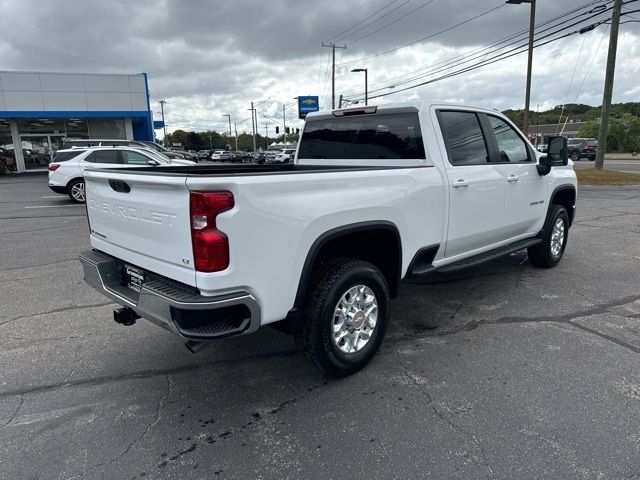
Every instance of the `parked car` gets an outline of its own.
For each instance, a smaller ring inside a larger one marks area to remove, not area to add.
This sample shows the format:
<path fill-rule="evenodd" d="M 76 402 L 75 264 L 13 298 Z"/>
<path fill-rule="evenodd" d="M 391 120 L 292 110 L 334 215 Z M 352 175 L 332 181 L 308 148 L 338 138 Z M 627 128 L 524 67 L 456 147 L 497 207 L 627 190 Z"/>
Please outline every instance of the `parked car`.
<path fill-rule="evenodd" d="M 136 141 L 171 159 L 186 159 L 182 154 L 173 151 L 155 142 L 145 141 Z"/>
<path fill-rule="evenodd" d="M 568 139 L 569 156 L 574 162 L 586 157 L 588 160 L 595 161 L 598 144 L 597 140 L 593 139 L 571 138 L 573 139 Z"/>
<path fill-rule="evenodd" d="M 211 160 L 218 161 L 229 161 L 231 158 L 231 154 L 229 151 L 223 150 L 214 150 L 210 156 Z"/>
<path fill-rule="evenodd" d="M 169 159 L 160 154 L 148 149 L 119 146 L 114 147 L 78 147 L 58 151 L 54 159 L 48 166 L 49 185 L 50 189 L 59 194 L 67 194 L 73 202 L 80 203 L 85 203 L 85 184 L 83 175 L 87 169 L 96 168 L 127 168 L 144 166 L 146 167 L 166 165 L 181 165 L 186 166 L 195 165 L 195 162 L 183 159 Z"/>
<path fill-rule="evenodd" d="M 210 151 L 208 150 L 200 150 L 197 152 L 197 156 L 199 160 L 208 160 L 210 157 Z"/>
<path fill-rule="evenodd" d="M 197 162 L 198 160 L 197 152 L 191 153 L 191 151 L 187 151 L 179 149 L 175 148 L 177 149 L 172 149 L 173 152 L 181 154 L 185 159 Z"/>
<path fill-rule="evenodd" d="M 230 161 L 235 163 L 239 162 L 241 163 L 245 163 L 252 162 L 253 158 L 250 153 L 242 151 L 234 151 L 230 153 Z"/>
<path fill-rule="evenodd" d="M 282 152 L 276 155 L 275 160 L 274 158 L 275 163 L 290 163 L 293 161 L 295 154 L 296 149 L 284 149 Z"/>
<path fill-rule="evenodd" d="M 251 333 L 266 325 L 278 322 L 281 329 L 296 335 L 299 344 L 322 371 L 333 376 L 346 376 L 363 368 L 377 353 L 389 325 L 390 299 L 398 294 L 401 279 L 427 277 L 434 272 L 452 272 L 525 249 L 532 264 L 549 269 L 561 261 L 574 215 L 577 182 L 564 137 L 552 137 L 548 155 L 541 155 L 507 117 L 489 108 L 423 102 L 418 105 L 394 104 L 309 113 L 293 165 L 217 167 L 174 167 L 168 175 L 159 169 L 150 176 L 145 168 L 86 172 L 91 247 L 80 256 L 86 282 L 119 306 L 111 318 L 128 326 L 142 316 L 182 338 L 193 353 L 212 343 L 213 339 Z M 136 185 L 125 195 L 106 185 Z M 102 205 L 118 207 L 137 216 L 118 215 Z M 155 214 L 155 221 L 138 220 Z M 100 200 L 91 204 L 93 194 Z"/>

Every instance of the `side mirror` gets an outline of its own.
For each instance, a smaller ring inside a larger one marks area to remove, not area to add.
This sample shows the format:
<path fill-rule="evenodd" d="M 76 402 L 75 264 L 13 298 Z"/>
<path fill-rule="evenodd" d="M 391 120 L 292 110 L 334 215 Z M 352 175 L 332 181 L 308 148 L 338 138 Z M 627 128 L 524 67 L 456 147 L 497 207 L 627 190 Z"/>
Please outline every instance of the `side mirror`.
<path fill-rule="evenodd" d="M 149 160 L 147 163 L 147 165 L 152 166 L 158 166 L 159 164 L 160 163 L 154 160 Z"/>
<path fill-rule="evenodd" d="M 552 165 L 568 165 L 568 157 L 567 138 L 562 136 L 555 136 L 549 138 L 547 150 L 547 156 L 551 158 Z"/>
<path fill-rule="evenodd" d="M 551 170 L 552 166 L 566 166 L 568 163 L 568 157 L 567 138 L 562 136 L 555 136 L 549 138 L 546 155 L 541 157 L 537 166 L 537 170 L 540 175 L 547 175 Z"/>

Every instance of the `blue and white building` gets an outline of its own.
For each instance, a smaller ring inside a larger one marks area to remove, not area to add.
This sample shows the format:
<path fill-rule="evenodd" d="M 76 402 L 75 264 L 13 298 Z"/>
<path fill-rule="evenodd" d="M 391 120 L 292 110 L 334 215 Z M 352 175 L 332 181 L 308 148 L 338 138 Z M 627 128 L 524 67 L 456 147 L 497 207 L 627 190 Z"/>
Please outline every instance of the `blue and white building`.
<path fill-rule="evenodd" d="M 0 71 L 0 148 L 14 152 L 15 166 L 18 172 L 45 166 L 47 159 L 51 159 L 65 138 L 96 139 L 100 138 L 142 140 L 153 140 L 153 122 L 149 102 L 147 74 L 101 74 L 67 73 L 17 72 Z"/>

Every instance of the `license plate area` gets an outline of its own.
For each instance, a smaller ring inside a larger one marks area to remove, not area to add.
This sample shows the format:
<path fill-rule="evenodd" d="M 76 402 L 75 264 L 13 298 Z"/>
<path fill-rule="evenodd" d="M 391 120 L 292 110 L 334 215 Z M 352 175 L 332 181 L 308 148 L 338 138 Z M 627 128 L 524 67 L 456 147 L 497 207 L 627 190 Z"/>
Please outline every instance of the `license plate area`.
<path fill-rule="evenodd" d="M 123 285 L 140 294 L 141 288 L 145 278 L 144 271 L 136 267 L 127 264 L 123 264 L 121 269 L 122 275 L 122 285 Z"/>

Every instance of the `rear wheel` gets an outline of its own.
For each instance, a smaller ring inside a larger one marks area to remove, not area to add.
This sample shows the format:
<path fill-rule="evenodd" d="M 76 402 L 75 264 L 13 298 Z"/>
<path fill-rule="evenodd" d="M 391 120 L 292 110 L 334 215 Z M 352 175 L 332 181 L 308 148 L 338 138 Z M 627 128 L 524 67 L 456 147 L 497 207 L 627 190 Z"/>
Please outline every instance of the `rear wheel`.
<path fill-rule="evenodd" d="M 69 184 L 69 190 L 68 194 L 71 200 L 76 203 L 84 203 L 86 198 L 85 193 L 85 183 L 83 179 L 77 179 Z"/>
<path fill-rule="evenodd" d="M 297 335 L 299 342 L 320 370 L 331 376 L 342 377 L 357 372 L 368 364 L 377 352 L 385 335 L 389 318 L 389 290 L 385 279 L 380 270 L 370 263 L 358 260 L 343 259 L 334 262 L 323 269 L 315 278 L 309 290 L 302 325 Z"/>
<path fill-rule="evenodd" d="M 578 161 L 580 160 L 580 156 L 579 152 L 575 151 L 571 153 L 571 157 L 572 161 Z"/>
<path fill-rule="evenodd" d="M 557 205 L 552 205 L 542 238 L 542 243 L 529 248 L 528 255 L 531 262 L 538 267 L 547 268 L 554 267 L 559 262 L 563 255 L 567 243 L 569 230 L 569 221 L 567 212 L 564 206 Z"/>

